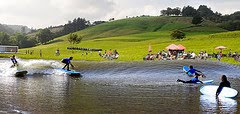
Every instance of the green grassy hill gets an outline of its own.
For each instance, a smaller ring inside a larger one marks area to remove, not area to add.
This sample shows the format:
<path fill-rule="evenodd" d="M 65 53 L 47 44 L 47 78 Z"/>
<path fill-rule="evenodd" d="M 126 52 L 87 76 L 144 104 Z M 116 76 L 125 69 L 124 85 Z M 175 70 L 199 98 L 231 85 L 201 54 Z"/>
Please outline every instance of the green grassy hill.
<path fill-rule="evenodd" d="M 216 24 L 208 21 L 206 21 L 200 26 L 193 26 L 191 23 L 191 18 L 181 17 L 143 17 L 139 18 L 135 18 L 119 20 L 114 21 L 91 27 L 75 33 L 84 36 L 84 40 L 79 44 L 73 46 L 79 47 L 90 48 L 99 48 L 104 50 L 117 49 L 120 54 L 118 61 L 141 61 L 144 56 L 148 53 L 148 47 L 151 43 L 153 50 L 153 54 L 165 49 L 169 45 L 173 43 L 178 44 L 182 44 L 188 49 L 185 51 L 193 51 L 197 53 L 200 51 L 205 51 L 205 50 L 209 53 L 218 52 L 219 50 L 213 49 L 221 44 L 229 48 L 223 51 L 227 54 L 229 49 L 240 52 L 240 48 L 238 47 L 240 44 L 240 31 L 232 32 L 225 32 L 227 31 L 217 27 Z M 22 58 L 31 59 L 53 59 L 60 60 L 69 56 L 73 56 L 75 60 L 87 60 L 102 61 L 106 59 L 100 57 L 97 52 L 90 53 L 89 51 L 87 56 L 85 51 L 75 51 L 67 50 L 67 46 L 72 46 L 67 40 L 67 35 L 55 39 L 46 45 L 42 45 L 31 48 L 23 49 L 19 51 L 23 54 L 18 54 L 17 56 Z M 171 40 L 170 36 L 171 32 L 176 29 L 180 29 L 186 33 L 186 38 L 180 41 L 178 40 Z M 223 60 L 230 63 L 239 64 L 232 59 L 227 58 Z M 34 50 L 33 55 L 25 54 L 26 50 Z M 55 56 L 55 51 L 59 48 L 61 56 Z M 39 51 L 42 50 L 43 56 L 44 57 L 40 57 Z"/>
<path fill-rule="evenodd" d="M 126 35 L 140 33 L 147 32 L 168 31 L 174 30 L 177 29 L 181 29 L 182 31 L 201 32 L 205 32 L 207 31 L 212 33 L 213 32 L 219 32 L 226 31 L 222 29 L 217 27 L 215 23 L 209 21 L 205 21 L 201 26 L 196 27 L 190 23 L 192 19 L 191 17 L 139 17 L 137 18 L 131 18 L 119 20 L 102 24 L 92 27 L 86 29 L 76 33 L 80 34 L 78 35 L 84 36 L 84 40 L 88 40 L 92 39 L 99 38 L 109 37 Z"/>

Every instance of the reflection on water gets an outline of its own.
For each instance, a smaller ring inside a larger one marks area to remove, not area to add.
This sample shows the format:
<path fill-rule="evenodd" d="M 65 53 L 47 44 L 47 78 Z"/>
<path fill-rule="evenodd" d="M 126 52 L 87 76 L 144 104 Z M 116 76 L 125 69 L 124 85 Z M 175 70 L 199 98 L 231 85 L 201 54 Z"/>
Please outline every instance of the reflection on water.
<path fill-rule="evenodd" d="M 132 62 L 129 63 L 125 62 L 78 62 L 74 62 L 77 71 L 81 72 L 83 76 L 82 78 L 71 78 L 59 72 L 58 68 L 62 67 L 62 64 L 56 61 L 36 60 L 19 60 L 20 68 L 27 70 L 31 73 L 26 78 L 17 78 L 13 76 L 14 72 L 18 69 L 14 68 L 10 68 L 12 62 L 5 60 L 0 60 L 0 113 L 10 113 L 45 112 L 86 113 L 171 113 L 179 113 L 224 112 L 232 112 L 239 113 L 239 100 L 230 99 L 226 100 L 219 99 L 218 103 L 215 99 L 205 97 L 200 95 L 199 89 L 202 84 L 184 84 L 176 82 L 178 78 L 186 80 L 190 80 L 192 78 L 186 76 L 182 71 L 182 66 L 193 64 L 198 69 L 203 71 L 208 77 L 201 80 L 205 80 L 214 79 L 214 85 L 218 85 L 220 82 L 220 75 L 224 74 L 228 76 L 233 88 L 240 91 L 240 71 L 239 67 L 231 65 L 214 62 L 204 61 L 178 61 Z"/>
<path fill-rule="evenodd" d="M 216 99 L 216 97 L 213 97 L 205 95 L 201 95 L 200 99 L 201 107 L 203 111 L 204 112 L 221 113 L 236 113 L 238 108 L 237 105 L 238 104 L 236 100 L 229 98 L 220 98 Z"/>

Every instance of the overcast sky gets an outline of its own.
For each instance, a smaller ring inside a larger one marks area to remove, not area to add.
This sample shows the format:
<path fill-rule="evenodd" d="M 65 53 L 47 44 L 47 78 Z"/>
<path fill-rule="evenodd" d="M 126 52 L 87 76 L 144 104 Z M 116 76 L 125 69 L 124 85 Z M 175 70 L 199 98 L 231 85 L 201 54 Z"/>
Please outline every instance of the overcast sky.
<path fill-rule="evenodd" d="M 182 8 L 184 6 L 190 5 L 196 8 L 200 5 L 206 5 L 210 7 L 213 11 L 217 11 L 223 14 L 227 14 L 232 13 L 236 11 L 240 11 L 240 0 L 0 0 L 0 23 L 5 24 L 9 24 L 26 25 L 29 27 L 38 28 L 42 28 L 47 27 L 52 25 L 54 26 L 63 24 L 67 23 L 67 21 L 77 17 L 83 17 L 87 19 L 92 21 L 97 20 L 107 20 L 113 17 L 117 19 L 123 18 L 127 16 L 150 15 L 157 16 L 155 15 L 160 15 L 160 10 L 165 9 L 168 7 L 178 7 Z"/>

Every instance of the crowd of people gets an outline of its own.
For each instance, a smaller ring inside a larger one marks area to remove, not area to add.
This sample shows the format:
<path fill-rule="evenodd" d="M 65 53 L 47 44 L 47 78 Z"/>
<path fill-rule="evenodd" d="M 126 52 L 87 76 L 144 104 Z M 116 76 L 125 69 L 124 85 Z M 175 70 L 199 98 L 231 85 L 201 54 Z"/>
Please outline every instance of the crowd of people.
<path fill-rule="evenodd" d="M 189 50 L 189 52 L 181 51 L 173 51 L 171 50 L 167 51 L 163 50 L 161 51 L 156 54 L 152 54 L 148 53 L 143 59 L 144 60 L 176 60 L 193 59 L 198 59 L 207 60 L 209 58 L 215 58 L 219 61 L 221 61 L 222 57 L 233 57 L 236 61 L 240 61 L 240 55 L 236 52 L 232 53 L 230 49 L 230 52 L 227 54 L 223 54 L 221 50 L 220 52 L 211 54 L 207 53 L 207 51 L 201 51 L 198 53 L 193 52 L 195 51 L 190 52 Z"/>
<path fill-rule="evenodd" d="M 191 59 L 198 59 L 196 58 L 203 59 L 207 59 L 209 56 L 207 52 L 205 51 L 201 51 L 198 55 L 194 52 L 192 50 L 192 52 L 176 51 L 167 51 L 163 50 L 156 54 L 148 54 L 142 59 L 147 60 L 176 60 Z"/>
<path fill-rule="evenodd" d="M 113 50 L 113 52 L 111 48 L 110 50 L 106 51 L 108 50 L 105 50 L 103 55 L 101 52 L 100 50 L 99 52 L 99 56 L 110 60 L 117 59 L 118 59 L 119 55 L 119 54 L 117 50 Z"/>

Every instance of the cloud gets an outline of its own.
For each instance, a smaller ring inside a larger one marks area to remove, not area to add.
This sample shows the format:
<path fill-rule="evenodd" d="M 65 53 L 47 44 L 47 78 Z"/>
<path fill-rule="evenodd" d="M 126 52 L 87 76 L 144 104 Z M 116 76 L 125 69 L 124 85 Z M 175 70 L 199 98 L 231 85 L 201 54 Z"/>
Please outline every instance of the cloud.
<path fill-rule="evenodd" d="M 240 9 L 239 5 L 240 1 L 238 0 L 0 0 L 0 23 L 13 24 L 19 24 L 37 28 L 42 27 L 47 27 L 53 25 L 58 25 L 62 24 L 67 23 L 67 21 L 77 17 L 82 17 L 92 21 L 97 20 L 107 20 L 111 18 L 115 18 L 117 19 L 124 18 L 127 16 L 150 15 L 157 16 L 155 15 L 160 15 L 160 10 L 165 9 L 168 7 L 178 7 L 182 8 L 184 6 L 190 5 L 196 8 L 200 5 L 206 5 L 210 7 L 213 11 L 217 11 L 226 14 L 232 13 Z"/>
<path fill-rule="evenodd" d="M 7 1 L 1 1 L 0 8 L 0 23 L 17 24 L 22 24 L 27 25 L 31 27 L 46 27 L 52 25 L 57 25 L 67 23 L 68 20 L 72 20 L 73 18 L 80 17 L 86 18 L 92 20 L 97 20 L 101 18 L 101 17 L 105 17 L 108 13 L 112 11 L 114 5 L 115 5 L 112 1 L 106 0 L 86 0 L 88 1 L 82 0 L 9 0 Z"/>

